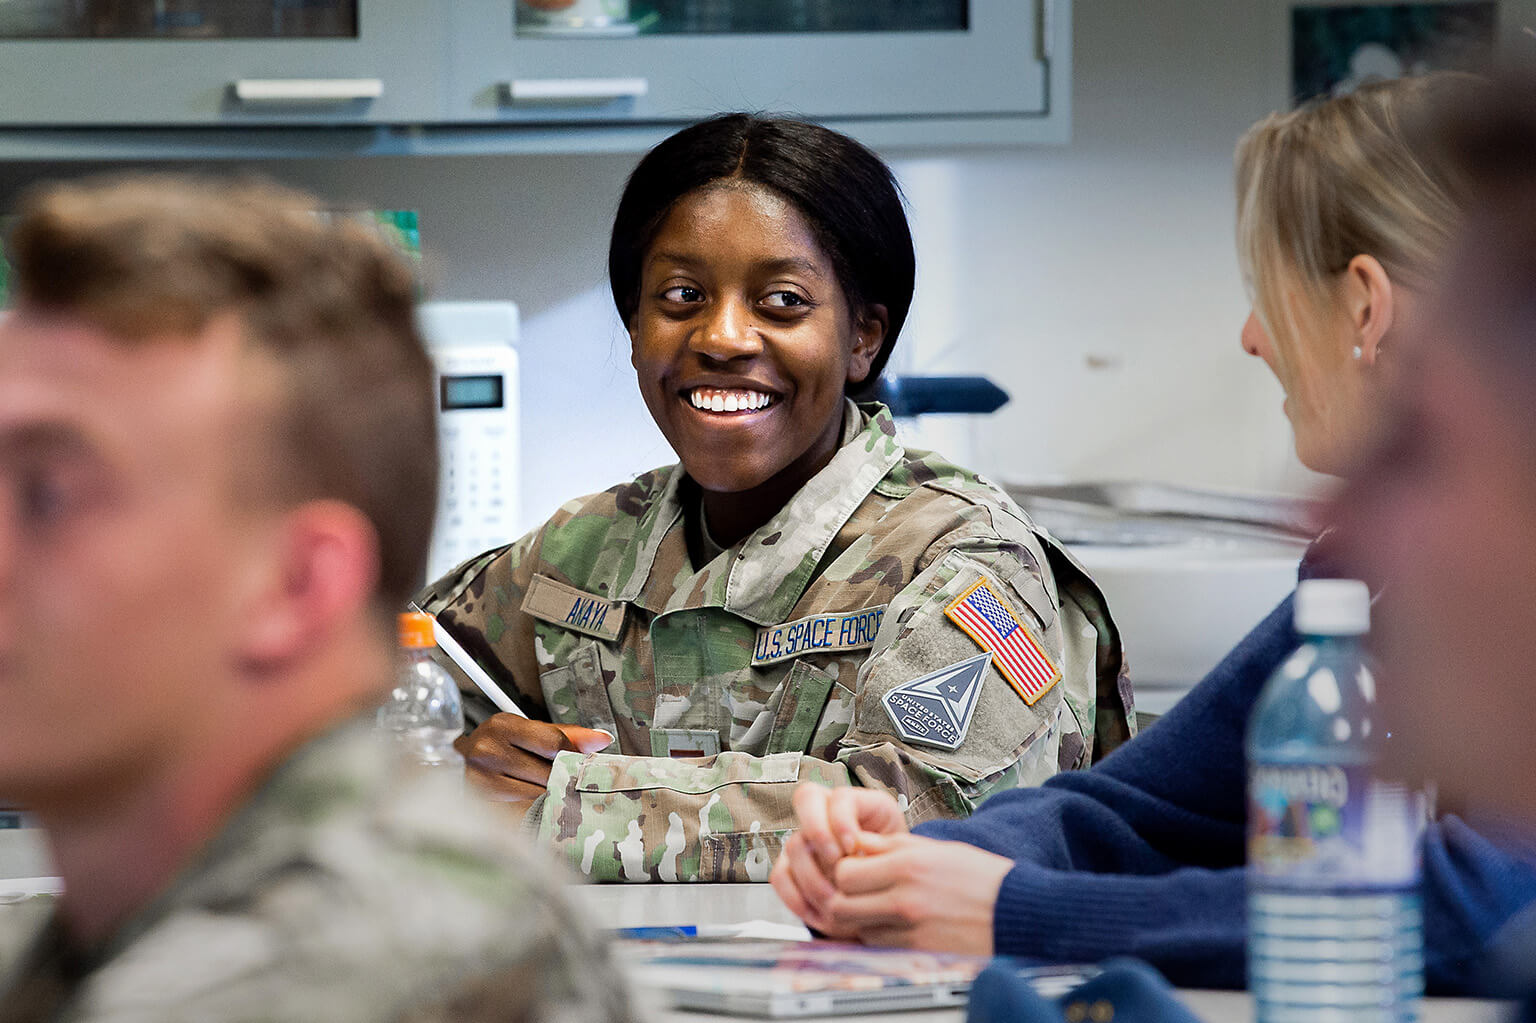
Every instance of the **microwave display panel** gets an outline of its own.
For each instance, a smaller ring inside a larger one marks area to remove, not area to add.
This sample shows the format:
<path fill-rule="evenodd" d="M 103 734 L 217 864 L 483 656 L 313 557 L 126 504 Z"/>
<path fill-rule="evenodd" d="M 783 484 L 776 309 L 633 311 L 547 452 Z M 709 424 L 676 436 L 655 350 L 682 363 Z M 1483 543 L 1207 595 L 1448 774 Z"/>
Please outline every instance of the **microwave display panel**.
<path fill-rule="evenodd" d="M 467 409 L 498 409 L 504 407 L 503 377 L 499 374 L 441 376 L 441 408 L 443 412 Z"/>

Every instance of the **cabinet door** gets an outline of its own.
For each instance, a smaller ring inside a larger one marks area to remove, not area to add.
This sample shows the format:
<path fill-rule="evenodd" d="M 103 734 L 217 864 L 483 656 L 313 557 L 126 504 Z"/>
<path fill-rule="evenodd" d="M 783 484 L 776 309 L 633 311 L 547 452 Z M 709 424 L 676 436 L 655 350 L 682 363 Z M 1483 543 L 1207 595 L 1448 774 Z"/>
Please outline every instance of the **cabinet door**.
<path fill-rule="evenodd" d="M 1048 57 L 1041 43 L 1045 17 L 1056 0 L 627 0 L 574 0 L 560 12 L 541 16 L 534 6 L 560 6 L 565 0 L 462 0 L 454 6 L 450 43 L 456 57 L 449 81 L 449 117 L 454 120 L 532 122 L 685 121 L 720 111 L 741 109 L 796 113 L 820 119 L 1043 115 L 1048 113 Z M 627 8 L 627 16 L 618 22 L 601 16 L 601 11 Z"/>
<path fill-rule="evenodd" d="M 128 125 L 364 123 L 435 120 L 443 102 L 436 69 L 442 58 L 441 18 L 413 0 L 11 0 L 0 3 L 0 123 L 11 125 Z"/>

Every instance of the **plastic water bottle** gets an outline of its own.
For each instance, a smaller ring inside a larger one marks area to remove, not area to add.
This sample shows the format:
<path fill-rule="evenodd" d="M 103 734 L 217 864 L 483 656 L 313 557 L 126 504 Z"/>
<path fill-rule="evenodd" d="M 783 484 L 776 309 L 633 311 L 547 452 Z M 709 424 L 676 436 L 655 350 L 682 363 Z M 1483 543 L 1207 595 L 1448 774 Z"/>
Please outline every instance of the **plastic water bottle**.
<path fill-rule="evenodd" d="M 1295 594 L 1295 625 L 1305 641 L 1278 669 L 1261 693 L 1248 728 L 1249 987 L 1255 998 L 1257 1023 L 1397 1023 L 1416 1020 L 1424 985 L 1418 842 L 1426 816 L 1423 796 L 1378 778 L 1373 769 L 1386 736 L 1377 714 L 1374 676 L 1362 643 L 1369 626 L 1369 594 L 1365 584 L 1351 580 L 1306 580 Z"/>
<path fill-rule="evenodd" d="M 391 740 L 402 763 L 463 773 L 464 759 L 453 746 L 453 741 L 462 733 L 464 722 L 459 692 L 453 678 L 431 657 L 435 644 L 432 616 L 419 612 L 409 612 L 398 615 L 401 655 L 396 686 L 377 714 L 377 726 Z"/>

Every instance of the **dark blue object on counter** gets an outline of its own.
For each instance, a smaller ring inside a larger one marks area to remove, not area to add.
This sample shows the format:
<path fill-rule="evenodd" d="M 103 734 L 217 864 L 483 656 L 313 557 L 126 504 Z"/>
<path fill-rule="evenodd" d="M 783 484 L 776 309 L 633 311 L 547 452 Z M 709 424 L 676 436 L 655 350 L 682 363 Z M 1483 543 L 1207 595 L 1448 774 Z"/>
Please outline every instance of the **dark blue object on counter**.
<path fill-rule="evenodd" d="M 883 376 L 875 385 L 871 397 L 886 405 L 894 416 L 905 417 L 931 413 L 991 413 L 1010 401 L 1009 394 L 985 376 L 914 376 Z"/>

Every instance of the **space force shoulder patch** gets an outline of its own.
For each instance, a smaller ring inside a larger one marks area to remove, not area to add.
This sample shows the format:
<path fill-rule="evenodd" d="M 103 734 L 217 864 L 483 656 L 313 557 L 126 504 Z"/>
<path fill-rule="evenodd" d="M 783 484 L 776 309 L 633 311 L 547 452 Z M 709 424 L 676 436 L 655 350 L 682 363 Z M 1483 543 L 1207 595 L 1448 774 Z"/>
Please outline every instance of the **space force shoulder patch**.
<path fill-rule="evenodd" d="M 898 734 L 906 741 L 934 746 L 951 751 L 957 750 L 963 742 L 976 709 L 985 676 L 992 661 L 992 653 L 985 652 L 945 667 L 888 691 L 881 700 Z"/>
<path fill-rule="evenodd" d="M 844 652 L 872 646 L 887 605 L 881 605 L 848 612 L 835 612 L 813 615 L 791 622 L 759 629 L 756 636 L 751 666 L 758 667 L 806 654 Z"/>
<path fill-rule="evenodd" d="M 602 596 L 585 592 L 543 575 L 534 575 L 521 606 L 523 611 L 533 617 L 574 631 L 594 636 L 611 642 L 617 639 L 621 630 L 625 608 L 623 604 L 610 601 Z"/>

